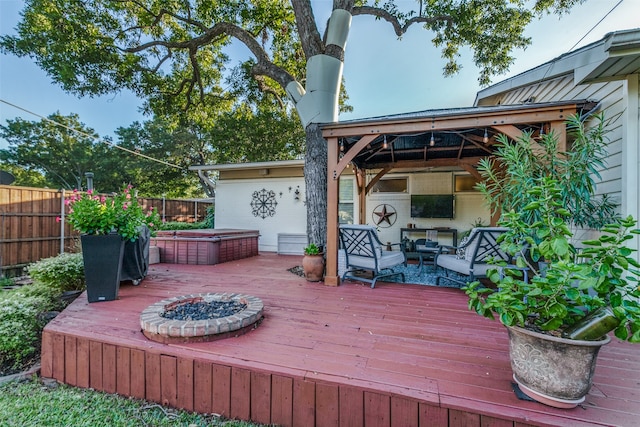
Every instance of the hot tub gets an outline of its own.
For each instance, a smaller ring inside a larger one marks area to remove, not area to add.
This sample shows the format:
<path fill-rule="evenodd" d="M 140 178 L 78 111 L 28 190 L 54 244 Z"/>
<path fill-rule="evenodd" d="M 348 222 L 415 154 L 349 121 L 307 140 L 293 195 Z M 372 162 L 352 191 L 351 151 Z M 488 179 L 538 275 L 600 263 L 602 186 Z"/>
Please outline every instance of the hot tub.
<path fill-rule="evenodd" d="M 161 263 L 211 265 L 259 255 L 258 254 L 258 245 L 259 231 L 255 230 L 231 229 L 200 229 L 196 230 L 158 231 L 156 237 L 152 238 L 151 243 L 159 248 Z"/>

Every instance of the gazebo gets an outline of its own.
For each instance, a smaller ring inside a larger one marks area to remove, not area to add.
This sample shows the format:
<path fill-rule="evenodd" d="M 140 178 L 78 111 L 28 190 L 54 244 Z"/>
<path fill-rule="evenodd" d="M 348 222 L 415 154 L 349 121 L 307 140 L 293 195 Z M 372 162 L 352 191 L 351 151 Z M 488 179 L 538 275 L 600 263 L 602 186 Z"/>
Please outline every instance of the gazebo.
<path fill-rule="evenodd" d="M 394 171 L 434 167 L 466 171 L 476 178 L 480 177 L 477 168 L 478 160 L 493 155 L 497 135 L 502 134 L 515 141 L 523 132 L 531 132 L 535 135 L 554 131 L 559 136 L 559 150 L 563 152 L 570 148 L 567 140 L 566 119 L 573 114 L 589 112 L 597 108 L 597 103 L 589 100 L 572 100 L 538 104 L 525 102 L 521 104 L 434 110 L 326 124 L 323 128 L 323 136 L 328 143 L 327 184 L 327 225 L 326 268 L 325 285 L 339 286 L 340 279 L 337 273 L 338 241 L 338 208 L 339 178 L 349 164 L 354 165 L 359 201 L 358 223 L 365 223 L 366 196 L 373 186 L 387 173 Z M 367 182 L 367 173 L 374 173 L 373 178 Z"/>

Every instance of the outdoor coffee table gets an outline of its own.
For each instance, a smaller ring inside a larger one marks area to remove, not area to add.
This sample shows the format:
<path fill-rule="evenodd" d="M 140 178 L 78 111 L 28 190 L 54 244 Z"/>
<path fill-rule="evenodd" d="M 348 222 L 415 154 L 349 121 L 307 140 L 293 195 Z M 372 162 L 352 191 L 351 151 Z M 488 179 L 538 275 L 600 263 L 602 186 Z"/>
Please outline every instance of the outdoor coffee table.
<path fill-rule="evenodd" d="M 419 261 L 418 268 L 421 275 L 422 273 L 424 265 L 431 265 L 435 268 L 435 259 L 437 252 L 438 254 L 439 248 L 437 247 L 430 247 L 422 245 L 416 245 L 415 251 L 419 254 Z"/>

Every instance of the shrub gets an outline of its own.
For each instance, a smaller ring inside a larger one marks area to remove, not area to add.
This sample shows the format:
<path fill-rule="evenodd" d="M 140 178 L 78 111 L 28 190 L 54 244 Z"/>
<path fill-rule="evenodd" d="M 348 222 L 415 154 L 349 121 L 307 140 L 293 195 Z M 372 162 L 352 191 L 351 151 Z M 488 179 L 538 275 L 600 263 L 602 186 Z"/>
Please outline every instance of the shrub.
<path fill-rule="evenodd" d="M 204 228 L 215 228 L 215 205 L 209 205 L 211 206 L 207 207 L 205 220 L 203 222 L 205 226 Z"/>
<path fill-rule="evenodd" d="M 199 229 L 208 228 L 204 222 L 195 222 L 191 223 L 185 222 L 165 222 L 160 225 L 158 229 L 161 230 L 186 230 Z"/>
<path fill-rule="evenodd" d="M 61 292 L 75 290 L 83 290 L 85 286 L 84 267 L 81 253 L 74 254 L 64 253 L 54 257 L 43 259 L 29 266 L 27 270 L 31 278 L 35 281 L 46 285 Z"/>
<path fill-rule="evenodd" d="M 32 284 L 10 291 L 0 292 L 0 367 L 18 370 L 25 366 L 39 352 L 39 344 L 42 330 L 46 323 L 46 319 L 40 315 L 45 312 L 60 308 L 57 302 L 57 291 L 42 284 Z"/>
<path fill-rule="evenodd" d="M 14 283 L 15 282 L 11 279 L 7 277 L 0 277 L 0 288 L 9 287 L 13 285 Z"/>

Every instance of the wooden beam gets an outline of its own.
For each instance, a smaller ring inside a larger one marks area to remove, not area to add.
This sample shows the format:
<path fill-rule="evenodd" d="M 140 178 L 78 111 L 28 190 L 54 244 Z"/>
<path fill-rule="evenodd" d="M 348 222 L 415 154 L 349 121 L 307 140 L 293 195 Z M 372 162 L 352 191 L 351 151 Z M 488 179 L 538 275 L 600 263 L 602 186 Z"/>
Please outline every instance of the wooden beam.
<path fill-rule="evenodd" d="M 518 128 L 516 126 L 510 125 L 503 125 L 501 126 L 493 126 L 492 128 L 500 133 L 504 134 L 511 139 L 515 141 L 519 139 L 522 135 L 522 131 Z"/>
<path fill-rule="evenodd" d="M 338 180 L 341 174 L 349 163 L 370 143 L 378 137 L 378 135 L 365 135 L 345 153 L 343 157 L 336 164 L 333 170 L 329 169 L 329 177 L 334 180 Z M 330 138 L 335 139 L 337 148 L 337 138 Z"/>
<path fill-rule="evenodd" d="M 466 157 L 461 159 L 453 158 L 427 159 L 426 161 L 421 160 L 404 160 L 393 163 L 387 162 L 383 162 L 375 164 L 367 164 L 367 169 L 382 169 L 389 168 L 393 169 L 404 168 L 440 167 L 446 167 L 459 166 L 464 163 L 469 164 L 476 164 L 481 159 L 488 156 L 475 156 L 473 157 Z"/>
<path fill-rule="evenodd" d="M 385 175 L 390 171 L 392 170 L 392 166 L 386 166 L 376 174 L 376 176 L 367 184 L 365 194 L 369 194 L 374 185 Z"/>
<path fill-rule="evenodd" d="M 366 170 L 362 169 L 357 169 L 358 183 L 358 216 L 358 220 L 361 224 L 366 222 L 366 196 L 367 192 L 366 187 Z"/>
<path fill-rule="evenodd" d="M 338 206 L 339 184 L 339 174 L 335 177 L 329 172 L 327 178 L 327 238 L 325 251 L 326 263 L 325 285 L 335 286 L 339 286 L 339 278 L 337 272 L 338 238 Z M 328 138 L 327 141 L 328 152 L 327 163 L 328 172 L 334 171 L 338 169 L 338 160 L 339 153 L 338 138 Z"/>
<path fill-rule="evenodd" d="M 576 103 L 568 105 L 526 108 L 519 110 L 484 112 L 473 111 L 467 114 L 413 118 L 362 123 L 342 123 L 323 126 L 323 134 L 324 138 L 333 137 L 342 137 L 368 135 L 411 133 L 463 129 L 492 127 L 558 121 L 565 121 L 568 116 L 576 113 L 577 109 Z"/>
<path fill-rule="evenodd" d="M 494 153 L 482 143 L 477 141 L 476 142 L 477 137 L 476 136 L 470 137 L 458 133 L 458 134 L 462 139 L 467 141 L 473 145 L 485 151 L 490 154 Z"/>
<path fill-rule="evenodd" d="M 496 126 L 492 128 L 506 135 L 511 139 L 515 141 L 522 137 L 523 132 L 515 126 Z M 543 153 L 545 150 L 539 143 L 532 139 L 531 140 L 531 148 L 534 153 Z"/>
<path fill-rule="evenodd" d="M 463 163 L 461 163 L 460 166 L 462 168 L 466 171 L 468 172 L 474 177 L 479 180 L 483 179 L 482 178 L 482 177 L 478 170 L 473 166 L 469 164 Z"/>
<path fill-rule="evenodd" d="M 550 124 L 551 131 L 557 135 L 558 139 L 558 144 L 557 148 L 560 153 L 567 153 L 567 142 L 566 123 L 563 121 L 552 121 Z"/>

